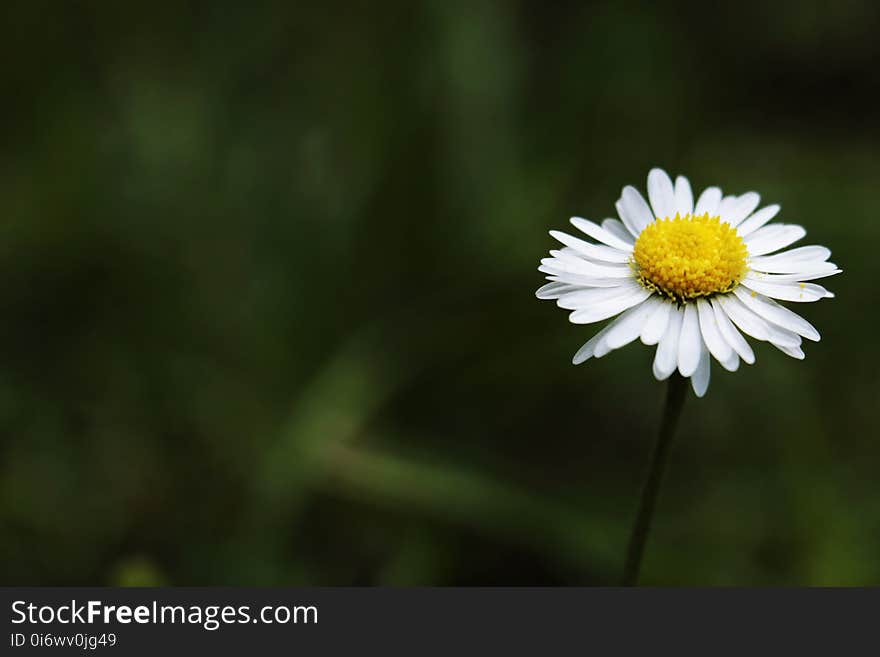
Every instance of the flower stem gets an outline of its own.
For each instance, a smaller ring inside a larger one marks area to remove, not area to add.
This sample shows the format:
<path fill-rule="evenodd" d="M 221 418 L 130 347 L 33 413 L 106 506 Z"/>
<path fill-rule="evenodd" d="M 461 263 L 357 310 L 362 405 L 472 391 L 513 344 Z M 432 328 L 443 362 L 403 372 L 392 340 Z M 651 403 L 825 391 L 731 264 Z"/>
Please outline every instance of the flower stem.
<path fill-rule="evenodd" d="M 649 472 L 644 484 L 638 511 L 632 530 L 629 543 L 623 581 L 623 586 L 637 586 L 645 545 L 647 540 L 671 442 L 686 395 L 688 380 L 675 372 L 669 380 L 663 416 L 657 441 L 655 445 Z"/>

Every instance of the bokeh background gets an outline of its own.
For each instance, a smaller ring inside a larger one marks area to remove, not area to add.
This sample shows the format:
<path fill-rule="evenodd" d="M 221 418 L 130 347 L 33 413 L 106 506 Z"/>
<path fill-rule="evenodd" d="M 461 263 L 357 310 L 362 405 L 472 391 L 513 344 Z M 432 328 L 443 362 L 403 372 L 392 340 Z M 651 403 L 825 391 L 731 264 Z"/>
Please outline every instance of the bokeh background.
<path fill-rule="evenodd" d="M 880 584 L 880 501 L 876 245 L 880 236 L 879 5 L 867 2 L 595 2 L 432 2 L 5 3 L 0 55 L 4 94 L 0 164 L 0 577 L 3 584 L 551 584 L 615 584 L 665 392 L 650 374 L 652 351 L 636 345 L 576 369 L 569 359 L 596 328 L 573 326 L 554 304 L 535 300 L 539 261 L 572 214 L 604 219 L 624 184 L 639 185 L 654 164 L 689 175 L 696 189 L 718 183 L 734 194 L 754 189 L 783 207 L 780 219 L 808 227 L 807 243 L 828 244 L 846 273 L 829 281 L 838 298 L 799 308 L 824 334 L 801 363 L 759 343 L 757 364 L 730 375 L 716 366 L 707 398 L 687 401 L 646 558 L 643 581 L 663 585 Z"/>

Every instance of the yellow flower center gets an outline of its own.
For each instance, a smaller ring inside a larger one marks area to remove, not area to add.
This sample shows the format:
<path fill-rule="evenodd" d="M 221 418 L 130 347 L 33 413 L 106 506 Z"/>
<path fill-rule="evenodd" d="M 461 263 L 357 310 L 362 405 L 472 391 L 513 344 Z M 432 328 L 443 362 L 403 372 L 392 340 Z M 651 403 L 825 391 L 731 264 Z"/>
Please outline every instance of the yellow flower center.
<path fill-rule="evenodd" d="M 746 272 L 747 248 L 735 229 L 717 217 L 682 215 L 658 220 L 643 229 L 635 244 L 632 265 L 640 283 L 647 288 L 681 303 L 694 299 L 732 291 Z"/>

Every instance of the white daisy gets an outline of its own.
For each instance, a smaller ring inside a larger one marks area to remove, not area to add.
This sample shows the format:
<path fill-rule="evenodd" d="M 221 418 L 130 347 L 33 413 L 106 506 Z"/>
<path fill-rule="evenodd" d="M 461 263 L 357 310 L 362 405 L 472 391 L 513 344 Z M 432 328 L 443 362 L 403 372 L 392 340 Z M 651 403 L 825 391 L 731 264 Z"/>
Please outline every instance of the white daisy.
<path fill-rule="evenodd" d="M 570 322 L 583 325 L 617 317 L 587 342 L 574 356 L 574 364 L 598 358 L 639 338 L 644 345 L 657 345 L 652 371 L 659 381 L 668 378 L 676 369 L 690 380 L 697 396 L 704 396 L 710 379 L 710 354 L 727 370 L 735 372 L 741 359 L 751 365 L 756 358 L 743 334 L 768 342 L 789 356 L 803 360 L 802 338 L 819 341 L 819 333 L 809 322 L 772 299 L 806 303 L 835 295 L 812 281 L 842 272 L 830 259 L 830 250 L 822 246 L 805 246 L 779 252 L 805 236 L 805 229 L 794 224 L 768 223 L 780 210 L 779 204 L 758 208 L 760 197 L 756 192 L 724 197 L 719 187 L 708 187 L 695 202 L 688 179 L 679 175 L 674 183 L 662 169 L 651 169 L 647 179 L 649 205 L 635 187 L 625 186 L 616 207 L 620 219 L 606 219 L 600 224 L 575 216 L 570 223 L 595 241 L 584 240 L 555 230 L 549 233 L 565 246 L 542 260 L 539 269 L 550 282 L 536 292 L 538 299 L 555 299 L 558 306 L 571 311 Z"/>

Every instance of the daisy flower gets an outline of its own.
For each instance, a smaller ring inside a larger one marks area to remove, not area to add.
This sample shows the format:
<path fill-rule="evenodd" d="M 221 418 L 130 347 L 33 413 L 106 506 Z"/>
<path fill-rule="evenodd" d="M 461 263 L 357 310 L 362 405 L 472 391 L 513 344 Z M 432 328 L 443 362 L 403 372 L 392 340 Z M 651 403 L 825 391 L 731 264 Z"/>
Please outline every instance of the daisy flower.
<path fill-rule="evenodd" d="M 663 169 L 653 168 L 647 176 L 648 202 L 634 186 L 625 186 L 616 205 L 618 217 L 597 223 L 575 216 L 570 222 L 593 242 L 555 230 L 549 233 L 564 246 L 543 259 L 539 268 L 550 282 L 536 292 L 538 299 L 555 299 L 559 307 L 569 310 L 572 324 L 590 324 L 616 317 L 575 353 L 574 365 L 598 358 L 639 338 L 644 345 L 657 345 L 652 369 L 657 380 L 665 380 L 676 371 L 689 378 L 696 395 L 702 397 L 709 386 L 711 357 L 727 370 L 736 371 L 741 360 L 752 365 L 756 356 L 743 334 L 769 343 L 791 357 L 803 360 L 802 339 L 819 341 L 819 333 L 807 320 L 775 301 L 810 302 L 835 295 L 813 281 L 839 273 L 826 247 L 813 245 L 784 250 L 807 234 L 802 226 L 770 222 L 781 208 L 774 204 L 758 209 L 760 198 L 756 192 L 725 196 L 719 187 L 707 187 L 695 202 L 688 178 L 679 175 L 674 183 Z"/>

